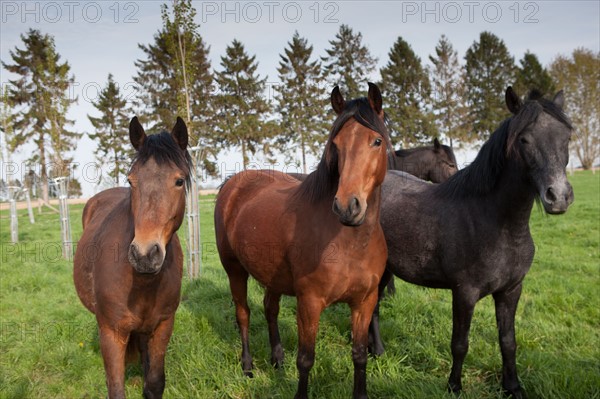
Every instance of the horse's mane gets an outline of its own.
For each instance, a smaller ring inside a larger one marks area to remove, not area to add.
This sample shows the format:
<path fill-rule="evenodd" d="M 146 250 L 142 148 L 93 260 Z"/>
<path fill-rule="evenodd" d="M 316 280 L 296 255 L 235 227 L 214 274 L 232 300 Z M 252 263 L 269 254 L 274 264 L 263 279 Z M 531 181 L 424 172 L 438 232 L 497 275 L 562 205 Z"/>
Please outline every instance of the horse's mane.
<path fill-rule="evenodd" d="M 131 168 L 139 162 L 142 166 L 152 157 L 158 165 L 162 165 L 170 163 L 174 164 L 177 168 L 181 169 L 185 175 L 186 185 L 189 186 L 191 179 L 191 172 L 193 169 L 192 160 L 187 150 L 183 150 L 175 141 L 170 133 L 164 131 L 159 134 L 148 135 L 137 152 L 131 164 Z"/>
<path fill-rule="evenodd" d="M 338 116 L 334 122 L 327 141 L 324 152 L 316 170 L 307 176 L 307 177 L 300 185 L 296 193 L 298 197 L 305 199 L 312 203 L 315 203 L 325 198 L 329 198 L 333 196 L 337 190 L 339 181 L 338 160 L 337 150 L 333 141 L 344 125 L 350 118 L 354 118 L 360 124 L 378 133 L 383 137 L 388 151 L 391 149 L 391 145 L 387 128 L 385 122 L 375 113 L 366 97 L 347 101 L 344 109 Z"/>
<path fill-rule="evenodd" d="M 448 198 L 460 198 L 481 196 L 490 193 L 495 187 L 507 160 L 519 157 L 514 150 L 515 140 L 524 129 L 536 121 L 541 113 L 545 112 L 571 129 L 572 125 L 569 119 L 564 113 L 561 108 L 549 100 L 542 98 L 538 91 L 532 91 L 517 114 L 503 121 L 499 128 L 493 133 L 489 139 L 482 147 L 475 159 L 470 165 L 454 174 L 445 182 L 438 185 L 434 188 L 436 194 L 441 197 Z"/>

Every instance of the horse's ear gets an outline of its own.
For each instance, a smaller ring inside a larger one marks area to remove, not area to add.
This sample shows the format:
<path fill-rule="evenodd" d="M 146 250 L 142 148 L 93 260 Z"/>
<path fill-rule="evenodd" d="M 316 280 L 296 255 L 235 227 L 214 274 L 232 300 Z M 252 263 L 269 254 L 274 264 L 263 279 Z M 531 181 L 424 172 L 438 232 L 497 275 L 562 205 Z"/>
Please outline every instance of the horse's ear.
<path fill-rule="evenodd" d="M 368 82 L 369 89 L 368 93 L 368 97 L 369 103 L 372 108 L 378 115 L 383 116 L 382 105 L 382 98 L 380 90 L 376 84 Z"/>
<path fill-rule="evenodd" d="M 437 137 L 436 138 L 435 137 L 433 142 L 434 148 L 434 150 L 437 151 L 441 149 L 442 148 L 440 143 Z"/>
<path fill-rule="evenodd" d="M 519 97 L 515 92 L 512 87 L 513 86 L 509 86 L 506 90 L 505 95 L 506 104 L 509 110 L 512 114 L 517 114 L 520 109 L 522 105 L 522 103 Z"/>
<path fill-rule="evenodd" d="M 134 116 L 130 122 L 129 127 L 129 135 L 131 143 L 137 151 L 142 145 L 147 137 L 143 128 L 137 117 L 138 116 Z"/>
<path fill-rule="evenodd" d="M 553 101 L 553 103 L 562 110 L 564 105 L 564 94 L 563 90 L 561 90 L 554 96 Z"/>
<path fill-rule="evenodd" d="M 182 150 L 186 150 L 188 143 L 188 133 L 186 125 L 183 119 L 178 116 L 176 123 L 171 133 L 172 137 Z"/>
<path fill-rule="evenodd" d="M 335 86 L 331 94 L 331 103 L 332 107 L 338 116 L 344 110 L 345 106 L 345 101 L 340 91 L 339 86 Z"/>

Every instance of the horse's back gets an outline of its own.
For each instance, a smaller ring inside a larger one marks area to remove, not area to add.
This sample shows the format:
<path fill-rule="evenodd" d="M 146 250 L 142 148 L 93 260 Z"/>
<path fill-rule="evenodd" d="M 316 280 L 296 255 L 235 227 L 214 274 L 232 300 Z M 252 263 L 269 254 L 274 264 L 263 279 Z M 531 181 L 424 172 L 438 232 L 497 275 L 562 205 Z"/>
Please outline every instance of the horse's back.
<path fill-rule="evenodd" d="M 98 239 L 98 235 L 105 230 L 104 224 L 108 216 L 120 205 L 129 199 L 130 191 L 128 188 L 112 188 L 101 192 L 92 197 L 86 204 L 84 208 L 82 217 L 83 233 L 78 243 L 74 259 L 74 281 L 77 292 L 83 304 L 93 313 L 95 313 L 95 301 L 93 288 L 94 284 L 93 272 L 94 264 L 99 259 L 102 243 Z M 115 223 L 124 223 L 124 220 L 116 220 Z"/>
<path fill-rule="evenodd" d="M 130 188 L 118 187 L 105 190 L 97 194 L 88 200 L 84 208 L 82 218 L 82 223 L 84 230 L 92 220 L 96 221 L 104 219 L 114 208 L 115 204 L 128 198 L 130 194 Z"/>

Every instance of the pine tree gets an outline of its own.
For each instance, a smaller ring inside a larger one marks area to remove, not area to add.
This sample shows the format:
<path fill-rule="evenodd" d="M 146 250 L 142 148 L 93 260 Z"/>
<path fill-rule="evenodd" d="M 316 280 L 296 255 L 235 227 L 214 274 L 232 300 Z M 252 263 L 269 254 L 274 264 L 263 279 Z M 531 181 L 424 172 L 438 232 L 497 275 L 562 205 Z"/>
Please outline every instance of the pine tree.
<path fill-rule="evenodd" d="M 458 59 L 457 51 L 453 49 L 452 44 L 446 36 L 442 35 L 435 49 L 436 56 L 429 55 L 429 58 L 434 67 L 431 75 L 433 95 L 432 106 L 434 110 L 436 122 L 440 131 L 445 137 L 449 139 L 451 148 L 455 143 L 453 143 L 457 140 L 465 142 L 469 141 L 468 130 L 465 124 L 465 117 L 466 109 L 464 105 L 464 98 L 465 94 L 463 77 Z"/>
<path fill-rule="evenodd" d="M 283 131 L 278 135 L 277 143 L 282 152 L 287 153 L 299 149 L 301 156 L 301 161 L 304 173 L 308 173 L 306 158 L 307 154 L 318 155 L 322 150 L 321 145 L 326 139 L 326 125 L 324 120 L 327 104 L 327 94 L 324 89 L 321 71 L 321 65 L 318 60 L 310 61 L 313 47 L 309 46 L 306 39 L 300 37 L 297 30 L 281 57 L 278 70 L 281 85 L 276 88 L 278 94 L 277 99 L 276 111 L 280 114 Z"/>
<path fill-rule="evenodd" d="M 356 35 L 348 25 L 342 24 L 334 40 L 329 41 L 331 48 L 326 50 L 327 56 L 322 57 L 324 74 L 331 87 L 338 85 L 344 94 L 345 98 L 352 99 L 364 96 L 364 87 L 371 73 L 375 70 L 377 63 L 377 59 L 371 55 L 369 49 L 362 42 L 362 35 L 359 31 Z"/>
<path fill-rule="evenodd" d="M 213 77 L 208 56 L 210 48 L 206 45 L 199 33 L 199 26 L 194 21 L 196 12 L 190 0 L 175 0 L 171 9 L 166 5 L 162 5 L 161 10 L 163 26 L 154 37 L 154 43 L 146 45 L 138 44 L 139 48 L 144 52 L 147 58 L 138 60 L 134 63 L 138 70 L 134 80 L 139 86 L 139 94 L 136 105 L 150 126 L 148 130 L 157 132 L 173 124 L 177 116 L 184 118 L 190 135 L 190 145 L 194 146 L 198 145 L 205 146 L 209 149 L 213 147 L 211 134 L 213 129 L 208 126 L 211 122 L 212 112 L 210 101 L 212 90 Z"/>
<path fill-rule="evenodd" d="M 565 91 L 565 108 L 573 123 L 576 133 L 572 135 L 571 146 L 585 170 L 593 167 L 594 163 L 600 156 L 600 53 L 584 48 L 579 48 L 574 50 L 570 57 L 560 55 L 551 63 L 550 72 L 558 87 Z"/>
<path fill-rule="evenodd" d="M 216 73 L 216 81 L 219 93 L 214 99 L 216 110 L 218 132 L 221 136 L 220 141 L 226 147 L 240 146 L 242 154 L 244 170 L 246 169 L 250 158 L 249 154 L 255 154 L 260 148 L 268 154 L 268 145 L 267 140 L 273 133 L 269 125 L 265 125 L 265 118 L 270 109 L 270 105 L 263 97 L 265 86 L 266 78 L 261 78 L 256 72 L 258 65 L 256 61 L 256 56 L 249 56 L 241 42 L 234 39 L 231 45 L 226 48 L 226 55 L 221 57 L 221 71 Z"/>
<path fill-rule="evenodd" d="M 9 52 L 14 64 L 1 63 L 6 70 L 19 76 L 17 80 L 10 80 L 9 97 L 12 104 L 23 106 L 15 115 L 14 126 L 15 130 L 11 146 L 15 149 L 32 140 L 38 147 L 34 157 L 40 166 L 42 190 L 42 198 L 48 202 L 48 162 L 54 162 L 53 170 L 60 174 L 65 174 L 70 160 L 66 153 L 72 150 L 81 134 L 67 130 L 67 126 L 73 123 L 65 117 L 69 107 L 77 99 L 69 97 L 69 89 L 75 78 L 69 75 L 70 69 L 68 62 L 60 62 L 60 56 L 56 51 L 54 40 L 50 35 L 43 34 L 38 30 L 30 29 L 26 35 L 20 35 L 24 45 L 23 49 L 16 48 Z"/>
<path fill-rule="evenodd" d="M 14 130 L 13 126 L 14 122 L 13 108 L 6 85 L 2 85 L 0 88 L 0 130 L 2 133 L 2 137 L 0 137 L 1 150 L 0 153 L 0 160 L 7 163 L 10 163 L 11 159 L 13 134 Z"/>
<path fill-rule="evenodd" d="M 469 121 L 474 133 L 479 140 L 486 140 L 497 127 L 502 120 L 510 115 L 505 105 L 504 94 L 507 86 L 513 84 L 515 80 L 515 70 L 514 59 L 509 53 L 503 41 L 490 32 L 481 32 L 479 42 L 474 42 L 465 55 L 466 64 L 465 83 L 467 95 L 467 104 L 470 110 Z"/>
<path fill-rule="evenodd" d="M 536 55 L 528 51 L 520 61 L 521 66 L 517 68 L 515 87 L 516 93 L 526 93 L 531 90 L 536 89 L 543 94 L 541 95 L 552 94 L 556 91 L 554 85 L 552 78 L 548 72 L 540 63 Z"/>
<path fill-rule="evenodd" d="M 109 160 L 110 169 L 109 174 L 115 181 L 117 187 L 120 182 L 120 176 L 126 172 L 126 161 L 129 149 L 128 132 L 128 120 L 127 103 L 125 99 L 122 95 L 118 86 L 113 79 L 112 74 L 109 74 L 107 83 L 104 89 L 100 91 L 98 99 L 92 103 L 97 110 L 101 113 L 101 117 L 93 117 L 88 114 L 88 118 L 95 129 L 95 133 L 88 133 L 89 138 L 96 142 L 98 146 L 95 151 L 97 158 L 105 161 Z"/>
<path fill-rule="evenodd" d="M 400 140 L 404 148 L 420 143 L 429 142 L 431 137 L 437 136 L 437 129 L 433 121 L 433 116 L 428 109 L 428 104 L 431 92 L 430 84 L 427 71 L 421 64 L 421 60 L 414 52 L 408 43 L 399 36 L 389 53 L 389 62 L 380 70 L 382 79 L 381 86 L 387 107 L 386 112 L 390 120 L 390 133 L 393 141 Z"/>

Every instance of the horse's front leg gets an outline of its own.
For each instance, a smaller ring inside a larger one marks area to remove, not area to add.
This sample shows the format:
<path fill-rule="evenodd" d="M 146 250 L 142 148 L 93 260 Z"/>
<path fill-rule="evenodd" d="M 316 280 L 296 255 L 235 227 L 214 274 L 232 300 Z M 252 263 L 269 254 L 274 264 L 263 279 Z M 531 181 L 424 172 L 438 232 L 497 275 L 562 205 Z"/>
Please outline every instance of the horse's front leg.
<path fill-rule="evenodd" d="M 366 370 L 368 353 L 367 352 L 369 327 L 374 310 L 378 300 L 378 290 L 373 290 L 365 299 L 363 302 L 351 305 L 352 336 L 353 336 L 352 355 L 354 366 L 354 380 L 353 399 L 364 399 L 368 398 L 367 391 Z"/>
<path fill-rule="evenodd" d="M 511 395 L 515 399 L 521 399 L 526 397 L 524 391 L 521 387 L 517 377 L 516 360 L 516 349 L 515 328 L 514 324 L 515 320 L 515 315 L 522 288 L 522 284 L 520 283 L 516 286 L 508 291 L 493 294 L 495 302 L 496 315 L 499 337 L 499 342 L 503 360 L 502 387 L 507 395 Z"/>
<path fill-rule="evenodd" d="M 393 275 L 386 267 L 386 269 L 380 281 L 378 288 L 378 298 L 369 327 L 368 348 L 370 353 L 375 356 L 379 356 L 384 353 L 385 349 L 381 337 L 379 325 L 379 308 L 381 300 L 384 296 L 384 291 L 389 281 L 393 281 Z"/>
<path fill-rule="evenodd" d="M 268 289 L 267 288 L 263 302 L 265 311 L 265 316 L 268 324 L 268 328 L 271 351 L 271 362 L 276 368 L 280 368 L 283 364 L 284 356 L 284 352 L 281 343 L 278 325 L 278 317 L 281 294 L 277 294 Z"/>
<path fill-rule="evenodd" d="M 108 395 L 109 399 L 121 399 L 125 398 L 125 361 L 126 349 L 129 338 L 129 332 L 120 330 L 119 328 L 113 328 L 104 324 L 99 322 L 99 331 L 101 351 L 103 359 L 106 377 L 106 382 L 108 390 Z"/>
<path fill-rule="evenodd" d="M 478 293 L 464 288 L 461 290 L 453 290 L 453 302 L 452 306 L 453 320 L 453 328 L 451 344 L 451 349 L 453 360 L 452 367 L 448 382 L 448 390 L 455 393 L 459 392 L 462 388 L 461 376 L 463 363 L 468 351 L 468 338 L 474 307 L 478 298 Z"/>
<path fill-rule="evenodd" d="M 144 386 L 143 393 L 145 399 L 149 399 L 162 398 L 165 386 L 165 375 L 164 364 L 167 347 L 173 330 L 174 320 L 174 315 L 169 318 L 161 322 L 149 337 L 145 346 L 146 354 L 142 356 L 144 363 Z"/>
<path fill-rule="evenodd" d="M 297 314 L 298 336 L 298 353 L 296 362 L 299 376 L 298 388 L 294 399 L 308 399 L 308 385 L 309 373 L 314 363 L 315 355 L 315 346 L 321 312 L 323 311 L 325 304 L 317 297 L 311 297 L 307 298 L 299 295 L 297 299 Z"/>

